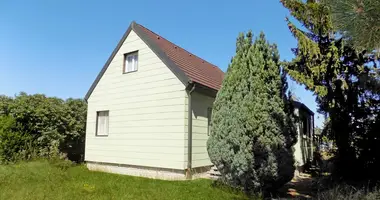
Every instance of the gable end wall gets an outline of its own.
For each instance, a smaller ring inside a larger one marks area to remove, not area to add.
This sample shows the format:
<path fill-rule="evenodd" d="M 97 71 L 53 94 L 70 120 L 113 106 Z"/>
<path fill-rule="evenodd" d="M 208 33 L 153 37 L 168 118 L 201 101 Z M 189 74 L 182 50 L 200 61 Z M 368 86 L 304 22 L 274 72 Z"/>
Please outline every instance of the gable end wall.
<path fill-rule="evenodd" d="M 185 101 L 186 97 L 185 86 L 139 37 L 132 29 L 128 36 L 105 72 L 99 81 L 88 99 L 85 157 L 85 161 L 151 167 L 173 169 L 184 169 L 185 164 L 184 155 L 185 148 L 184 143 L 185 117 Z M 95 137 L 96 123 L 96 111 L 109 110 L 109 135 L 105 137 Z M 138 72 L 122 74 L 124 54 L 138 50 Z"/>

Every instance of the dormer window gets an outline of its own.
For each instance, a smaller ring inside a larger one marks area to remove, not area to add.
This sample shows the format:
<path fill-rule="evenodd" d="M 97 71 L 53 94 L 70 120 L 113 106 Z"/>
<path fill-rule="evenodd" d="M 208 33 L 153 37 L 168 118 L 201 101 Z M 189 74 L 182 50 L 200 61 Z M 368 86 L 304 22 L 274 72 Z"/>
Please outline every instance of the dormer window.
<path fill-rule="evenodd" d="M 124 62 L 123 73 L 127 73 L 137 71 L 138 67 L 138 51 L 136 51 L 134 52 L 128 53 L 124 55 Z"/>

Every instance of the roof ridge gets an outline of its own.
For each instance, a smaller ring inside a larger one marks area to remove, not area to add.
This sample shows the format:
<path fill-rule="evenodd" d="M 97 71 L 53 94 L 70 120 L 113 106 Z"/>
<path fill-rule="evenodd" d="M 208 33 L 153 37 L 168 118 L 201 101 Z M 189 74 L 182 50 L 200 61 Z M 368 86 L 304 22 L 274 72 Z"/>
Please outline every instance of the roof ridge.
<path fill-rule="evenodd" d="M 203 61 L 204 62 L 205 62 L 213 66 L 219 70 L 224 73 L 218 66 L 200 57 L 195 54 L 194 54 L 182 47 L 172 42 L 164 37 L 163 37 L 155 32 L 138 23 L 134 22 L 137 25 L 145 29 L 158 36 L 162 39 L 163 39 L 172 44 L 176 47 L 180 48 L 193 56 L 194 56 Z"/>

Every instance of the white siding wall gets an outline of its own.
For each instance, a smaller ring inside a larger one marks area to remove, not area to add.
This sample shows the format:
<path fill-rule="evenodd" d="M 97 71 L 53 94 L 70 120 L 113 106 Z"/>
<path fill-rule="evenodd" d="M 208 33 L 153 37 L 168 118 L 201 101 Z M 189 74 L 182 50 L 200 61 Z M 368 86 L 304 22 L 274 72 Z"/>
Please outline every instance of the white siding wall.
<path fill-rule="evenodd" d="M 144 166 L 174 169 L 184 169 L 185 163 L 184 157 L 185 103 L 186 94 L 184 85 L 178 79 L 142 40 L 132 30 L 99 82 L 88 100 L 85 159 L 87 161 Z M 96 137 L 96 111 L 109 110 L 109 137 Z M 138 72 L 122 74 L 124 54 L 138 50 Z"/>
<path fill-rule="evenodd" d="M 297 142 L 294 146 L 294 157 L 296 162 L 295 165 L 298 166 L 303 166 L 305 164 L 303 160 L 301 144 L 302 138 L 300 137 L 302 137 L 300 128 L 299 123 L 296 123 L 297 137 Z M 299 116 L 300 111 L 298 110 L 300 109 L 296 108 L 294 110 L 296 116 Z"/>
<path fill-rule="evenodd" d="M 207 141 L 208 137 L 207 132 L 208 127 L 207 110 L 208 108 L 212 108 L 213 103 L 215 99 L 210 97 L 196 92 L 192 92 L 192 107 L 193 111 L 192 113 L 193 117 L 192 126 L 193 137 L 192 148 L 192 167 L 194 168 L 213 165 L 210 160 L 208 155 L 207 148 Z M 186 131 L 185 146 L 185 159 L 187 162 L 187 114 L 186 116 L 186 126 L 185 133 Z M 186 106 L 186 113 L 188 107 Z M 186 103 L 187 105 L 187 97 L 186 99 Z"/>

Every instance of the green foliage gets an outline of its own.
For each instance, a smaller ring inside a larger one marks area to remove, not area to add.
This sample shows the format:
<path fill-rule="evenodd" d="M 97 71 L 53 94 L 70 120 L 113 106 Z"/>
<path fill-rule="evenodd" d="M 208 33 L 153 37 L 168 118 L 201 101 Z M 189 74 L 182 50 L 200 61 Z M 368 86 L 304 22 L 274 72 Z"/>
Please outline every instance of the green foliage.
<path fill-rule="evenodd" d="M 380 178 L 380 172 L 372 170 L 379 166 L 380 156 L 375 154 L 372 150 L 377 150 L 380 145 L 378 137 L 373 132 L 376 123 L 379 123 L 380 111 L 379 93 L 376 88 L 380 86 L 375 70 L 376 60 L 372 55 L 357 51 L 345 43 L 345 40 L 335 34 L 328 7 L 315 1 L 282 0 L 283 5 L 288 8 L 292 16 L 304 26 L 299 28 L 287 18 L 288 25 L 290 30 L 298 41 L 298 46 L 293 50 L 295 58 L 286 64 L 286 70 L 293 79 L 315 93 L 319 107 L 319 111 L 329 117 L 328 125 L 323 129 L 324 134 L 334 139 L 338 148 L 338 171 L 343 177 L 350 178 L 356 175 L 360 178 Z M 354 171 L 362 171 L 365 173 L 351 173 Z M 366 150 L 371 148 L 371 152 Z"/>
<path fill-rule="evenodd" d="M 2 95 L 0 95 L 0 115 L 8 115 L 9 113 L 9 105 L 12 103 L 13 99 L 9 97 Z"/>
<path fill-rule="evenodd" d="M 347 39 L 351 42 L 356 49 L 361 50 L 365 49 L 371 52 L 374 50 L 380 51 L 380 0 L 324 0 L 323 2 L 331 8 L 332 18 L 333 23 L 335 28 Z"/>
<path fill-rule="evenodd" d="M 0 125 L 4 119 L 13 119 L 12 128 L 2 133 L 4 133 L 0 143 L 7 143 L 10 145 L 15 145 L 14 142 L 18 141 L 21 137 L 28 141 L 28 151 L 24 150 L 23 154 L 27 157 L 32 152 L 36 153 L 40 156 L 45 157 L 54 157 L 63 153 L 70 159 L 80 162 L 83 158 L 85 132 L 86 104 L 83 100 L 77 99 L 72 99 L 64 100 L 53 97 L 47 97 L 41 94 L 31 95 L 25 93 L 21 93 L 14 98 L 11 98 L 2 96 L 0 99 L 0 116 L 4 116 L 0 120 Z M 5 159 L 11 162 L 19 153 L 16 147 L 9 151 Z M 18 145 L 26 145 L 26 141 L 20 140 Z M 15 156 L 11 156 L 12 152 Z"/>
<path fill-rule="evenodd" d="M 289 113 L 292 113 L 288 99 L 285 94 L 286 88 L 286 76 L 281 74 L 279 56 L 276 45 L 267 42 L 263 33 L 252 44 L 252 33 L 248 32 L 245 36 L 241 33 L 237 39 L 236 53 L 226 73 L 222 86 L 217 95 L 213 108 L 211 133 L 207 143 L 208 151 L 211 160 L 221 173 L 223 181 L 234 187 L 242 189 L 248 192 L 261 190 L 265 192 L 276 189 L 286 183 L 293 177 L 294 165 L 292 146 L 296 141 L 296 134 Z"/>
<path fill-rule="evenodd" d="M 34 162 L 20 163 L 9 165 L 0 165 L 0 199 L 5 200 L 37 200 L 41 199 L 64 200 L 107 200 L 111 199 L 118 200 L 165 200 L 172 199 L 179 200 L 183 199 L 190 200 L 230 200 L 228 199 L 241 200 L 245 199 L 258 200 L 262 198 L 247 198 L 242 192 L 238 192 L 226 187 L 213 186 L 213 181 L 205 179 L 200 179 L 189 181 L 169 181 L 122 175 L 90 171 L 85 166 L 79 165 L 73 165 L 67 162 L 33 161 Z"/>
<path fill-rule="evenodd" d="M 321 128 L 317 126 L 314 128 L 314 134 L 319 136 L 322 135 L 323 128 Z"/>
<path fill-rule="evenodd" d="M 14 118 L 9 116 L 0 116 L 0 163 L 5 163 L 10 161 L 14 161 L 18 159 L 26 159 L 25 155 L 30 155 L 31 152 L 27 152 L 31 149 L 29 147 L 32 142 L 32 137 L 29 135 L 21 133 L 17 131 L 17 126 L 16 122 Z"/>
<path fill-rule="evenodd" d="M 84 159 L 84 148 L 85 138 L 86 124 L 87 108 L 87 104 L 84 100 L 80 99 L 70 99 L 65 100 L 66 107 L 66 111 L 68 120 L 65 141 L 61 146 L 62 151 L 67 153 L 69 159 L 78 161 Z"/>

